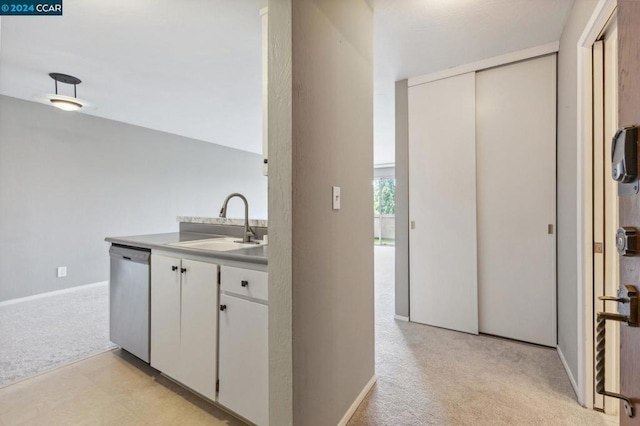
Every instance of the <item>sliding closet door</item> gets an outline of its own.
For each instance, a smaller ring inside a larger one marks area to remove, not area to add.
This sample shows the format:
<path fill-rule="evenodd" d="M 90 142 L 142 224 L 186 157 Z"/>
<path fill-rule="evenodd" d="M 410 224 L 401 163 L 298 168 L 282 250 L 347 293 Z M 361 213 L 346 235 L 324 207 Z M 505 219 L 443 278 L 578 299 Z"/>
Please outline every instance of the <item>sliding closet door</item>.
<path fill-rule="evenodd" d="M 420 85 L 409 88 L 409 189 L 411 230 L 410 236 L 410 321 L 478 334 L 476 253 L 475 118 L 475 75 L 471 73 Z"/>
<path fill-rule="evenodd" d="M 480 332 L 550 346 L 556 346 L 555 223 L 556 153 L 556 55 L 545 56 L 476 73 L 476 119 L 479 322 Z"/>

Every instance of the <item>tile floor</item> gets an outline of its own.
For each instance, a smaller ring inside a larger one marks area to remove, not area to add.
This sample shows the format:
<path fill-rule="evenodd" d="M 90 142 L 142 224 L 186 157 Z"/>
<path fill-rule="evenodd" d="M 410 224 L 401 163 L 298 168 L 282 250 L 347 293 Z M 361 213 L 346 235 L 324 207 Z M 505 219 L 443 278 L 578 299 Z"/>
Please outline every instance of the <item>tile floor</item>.
<path fill-rule="evenodd" d="M 0 426 L 32 425 L 190 425 L 242 425 L 245 424 L 170 381 L 136 358 L 118 349 L 61 368 L 0 389 Z"/>

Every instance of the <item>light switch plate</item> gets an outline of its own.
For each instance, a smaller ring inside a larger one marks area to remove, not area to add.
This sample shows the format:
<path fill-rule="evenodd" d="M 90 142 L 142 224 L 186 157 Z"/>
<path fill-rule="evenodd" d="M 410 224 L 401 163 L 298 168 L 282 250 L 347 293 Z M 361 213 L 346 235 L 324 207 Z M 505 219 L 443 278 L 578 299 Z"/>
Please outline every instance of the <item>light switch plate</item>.
<path fill-rule="evenodd" d="M 332 188 L 332 206 L 333 210 L 340 210 L 341 206 L 340 193 L 340 187 L 334 186 Z"/>

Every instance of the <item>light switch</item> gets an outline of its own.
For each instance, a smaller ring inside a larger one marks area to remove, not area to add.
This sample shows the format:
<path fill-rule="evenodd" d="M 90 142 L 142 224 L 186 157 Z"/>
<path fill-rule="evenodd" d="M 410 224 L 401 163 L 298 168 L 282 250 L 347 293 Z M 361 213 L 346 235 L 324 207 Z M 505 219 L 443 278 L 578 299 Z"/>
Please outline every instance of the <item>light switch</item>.
<path fill-rule="evenodd" d="M 332 188 L 332 206 L 333 210 L 340 210 L 341 203 L 340 196 L 340 187 L 334 186 Z"/>

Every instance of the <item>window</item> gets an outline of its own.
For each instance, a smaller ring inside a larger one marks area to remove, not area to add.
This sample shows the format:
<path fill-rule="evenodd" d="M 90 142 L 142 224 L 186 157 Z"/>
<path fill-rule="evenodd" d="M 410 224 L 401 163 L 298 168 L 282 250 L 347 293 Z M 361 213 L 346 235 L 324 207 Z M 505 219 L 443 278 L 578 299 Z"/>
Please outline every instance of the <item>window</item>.
<path fill-rule="evenodd" d="M 377 178 L 373 180 L 374 216 L 374 244 L 385 245 L 395 245 L 395 179 L 391 178 Z"/>

